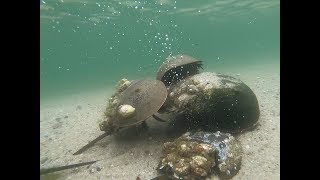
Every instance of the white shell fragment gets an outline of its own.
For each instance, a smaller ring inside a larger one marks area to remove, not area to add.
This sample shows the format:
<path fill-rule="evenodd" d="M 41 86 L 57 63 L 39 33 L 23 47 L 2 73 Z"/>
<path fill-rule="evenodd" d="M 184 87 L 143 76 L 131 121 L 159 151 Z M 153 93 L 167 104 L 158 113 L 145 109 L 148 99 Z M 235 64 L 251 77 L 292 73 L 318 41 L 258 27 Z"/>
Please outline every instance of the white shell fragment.
<path fill-rule="evenodd" d="M 133 116 L 135 112 L 135 108 L 130 105 L 124 104 L 126 105 L 120 105 L 118 111 L 119 115 L 124 118 L 129 118 Z"/>

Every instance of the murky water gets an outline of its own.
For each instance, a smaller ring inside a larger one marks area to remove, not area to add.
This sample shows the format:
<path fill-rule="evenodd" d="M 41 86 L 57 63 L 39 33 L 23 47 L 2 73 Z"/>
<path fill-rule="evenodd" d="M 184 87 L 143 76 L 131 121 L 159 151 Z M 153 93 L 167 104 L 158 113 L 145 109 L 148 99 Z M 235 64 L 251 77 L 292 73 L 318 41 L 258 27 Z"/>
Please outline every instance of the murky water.
<path fill-rule="evenodd" d="M 280 0 L 263 1 L 255 0 L 143 0 L 139 1 L 127 0 L 41 0 L 40 5 L 40 80 L 41 96 L 40 119 L 40 169 L 95 160 L 102 160 L 91 165 L 41 176 L 44 179 L 136 179 L 150 179 L 156 176 L 156 168 L 159 162 L 163 143 L 169 141 L 172 134 L 166 132 L 170 128 L 177 134 L 181 134 L 179 125 L 174 126 L 147 119 L 149 130 L 143 133 L 132 128 L 135 134 L 125 136 L 126 130 L 122 134 L 106 137 L 85 153 L 78 156 L 72 155 L 75 151 L 102 133 L 97 125 L 103 116 L 108 99 L 115 90 L 116 83 L 124 77 L 130 80 L 141 79 L 155 79 L 157 70 L 165 59 L 169 55 L 186 54 L 203 61 L 204 71 L 225 73 L 240 79 L 250 87 L 257 97 L 260 109 L 259 126 L 255 129 L 237 137 L 244 148 L 241 169 L 235 179 L 280 179 L 280 76 L 279 72 L 280 62 Z"/>

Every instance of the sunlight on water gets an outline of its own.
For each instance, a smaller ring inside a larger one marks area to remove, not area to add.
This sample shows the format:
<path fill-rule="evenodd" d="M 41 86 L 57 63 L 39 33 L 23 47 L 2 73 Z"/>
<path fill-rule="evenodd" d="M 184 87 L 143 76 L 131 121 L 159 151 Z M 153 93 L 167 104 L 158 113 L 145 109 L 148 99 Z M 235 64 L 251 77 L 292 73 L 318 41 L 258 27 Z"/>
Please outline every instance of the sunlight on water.
<path fill-rule="evenodd" d="M 154 76 L 158 67 L 166 57 L 180 53 L 185 53 L 205 61 L 208 68 L 218 69 L 222 67 L 243 66 L 249 63 L 260 63 L 266 60 L 279 61 L 279 1 L 270 1 L 266 2 L 253 0 L 238 1 L 230 0 L 220 0 L 214 1 L 208 0 L 199 2 L 193 1 L 179 1 L 167 0 L 145 1 L 114 0 L 110 1 L 66 0 L 54 1 L 50 0 L 41 0 L 40 5 L 40 41 L 41 45 L 40 62 L 41 97 L 43 98 L 53 95 L 62 94 L 68 91 L 79 91 L 90 88 L 109 86 L 113 84 L 122 77 L 134 78 Z"/>

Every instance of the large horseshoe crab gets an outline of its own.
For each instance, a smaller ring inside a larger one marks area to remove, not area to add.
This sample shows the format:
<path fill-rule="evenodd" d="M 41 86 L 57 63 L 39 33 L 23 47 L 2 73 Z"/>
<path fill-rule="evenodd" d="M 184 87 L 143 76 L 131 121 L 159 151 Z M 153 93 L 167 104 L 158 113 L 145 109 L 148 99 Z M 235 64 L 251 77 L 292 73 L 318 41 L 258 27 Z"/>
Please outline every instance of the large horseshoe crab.
<path fill-rule="evenodd" d="M 209 72 L 203 72 L 186 78 L 172 85 L 168 89 L 168 96 L 165 103 L 161 109 L 161 111 L 169 111 L 175 113 L 179 112 L 182 116 L 186 123 L 190 123 L 191 126 L 197 126 L 210 131 L 216 131 L 218 130 L 233 133 L 238 133 L 242 131 L 253 127 L 257 124 L 260 114 L 259 105 L 256 97 L 253 91 L 244 83 L 240 80 L 230 76 L 222 74 Z"/>
<path fill-rule="evenodd" d="M 158 111 L 165 101 L 167 97 L 167 90 L 165 86 L 161 81 L 157 80 L 137 80 L 131 82 L 125 79 L 123 79 L 119 82 L 117 92 L 110 98 L 105 112 L 103 121 L 99 124 L 100 130 L 106 132 L 95 139 L 74 153 L 74 155 L 80 154 L 90 147 L 95 143 L 107 136 L 117 132 L 119 129 L 141 123 L 141 124 L 145 124 L 145 120 L 152 116 L 157 120 L 164 121 L 158 117 L 154 114 Z"/>
<path fill-rule="evenodd" d="M 258 102 L 256 97 L 252 90 L 244 83 L 239 79 L 226 75 L 220 73 L 206 72 L 199 73 L 199 68 L 202 68 L 202 61 L 196 59 L 188 55 L 183 55 L 170 56 L 166 59 L 159 69 L 157 75 L 157 79 L 162 81 L 168 87 L 168 98 L 159 111 L 160 113 L 167 112 L 178 115 L 182 115 L 182 118 L 189 119 L 191 124 L 200 125 L 211 131 L 222 130 L 232 133 L 240 132 L 246 129 L 250 129 L 256 125 L 260 114 Z"/>

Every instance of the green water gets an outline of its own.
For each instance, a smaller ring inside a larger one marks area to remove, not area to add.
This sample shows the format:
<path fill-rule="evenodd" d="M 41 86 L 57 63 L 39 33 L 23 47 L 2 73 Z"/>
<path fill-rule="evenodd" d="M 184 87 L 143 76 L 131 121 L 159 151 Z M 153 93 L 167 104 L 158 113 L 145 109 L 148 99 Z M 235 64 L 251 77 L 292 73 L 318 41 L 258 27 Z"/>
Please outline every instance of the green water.
<path fill-rule="evenodd" d="M 139 1 L 117 0 L 45 0 L 40 2 L 40 77 L 41 99 L 70 94 L 77 92 L 98 88 L 112 86 L 121 78 L 125 77 L 129 79 L 155 77 L 156 71 L 165 58 L 171 54 L 185 53 L 204 61 L 205 68 L 217 70 L 230 67 L 244 67 L 253 64 L 259 64 L 279 62 L 280 52 L 280 4 L 279 0 L 262 1 L 258 0 L 179 0 L 175 1 L 169 0 L 143 0 Z"/>

